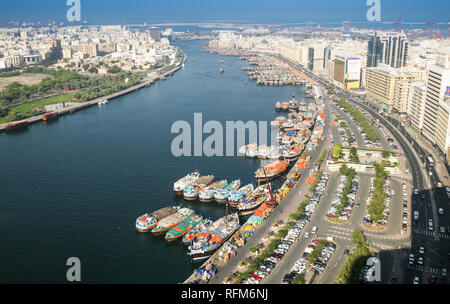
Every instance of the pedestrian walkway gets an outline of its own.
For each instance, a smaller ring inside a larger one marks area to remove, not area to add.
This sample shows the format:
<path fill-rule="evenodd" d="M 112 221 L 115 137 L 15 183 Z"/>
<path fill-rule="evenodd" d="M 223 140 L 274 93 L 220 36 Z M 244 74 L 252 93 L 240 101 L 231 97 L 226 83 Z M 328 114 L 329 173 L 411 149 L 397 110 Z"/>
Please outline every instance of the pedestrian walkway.
<path fill-rule="evenodd" d="M 442 239 L 450 239 L 450 235 L 441 233 L 439 233 L 425 229 L 415 228 L 413 230 L 414 234 L 422 235 L 431 237 L 435 237 L 437 236 Z"/>

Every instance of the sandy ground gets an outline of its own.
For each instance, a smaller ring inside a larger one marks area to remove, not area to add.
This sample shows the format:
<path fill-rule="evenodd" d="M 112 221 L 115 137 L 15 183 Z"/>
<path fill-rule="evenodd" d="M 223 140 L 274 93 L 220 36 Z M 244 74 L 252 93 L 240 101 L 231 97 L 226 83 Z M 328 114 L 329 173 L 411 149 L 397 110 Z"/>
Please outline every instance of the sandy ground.
<path fill-rule="evenodd" d="M 52 77 L 51 75 L 41 74 L 24 73 L 20 75 L 11 77 L 0 77 L 0 91 L 2 90 L 8 85 L 14 82 L 19 82 L 20 84 L 27 85 L 32 85 L 40 82 L 44 79 L 48 77 Z"/>

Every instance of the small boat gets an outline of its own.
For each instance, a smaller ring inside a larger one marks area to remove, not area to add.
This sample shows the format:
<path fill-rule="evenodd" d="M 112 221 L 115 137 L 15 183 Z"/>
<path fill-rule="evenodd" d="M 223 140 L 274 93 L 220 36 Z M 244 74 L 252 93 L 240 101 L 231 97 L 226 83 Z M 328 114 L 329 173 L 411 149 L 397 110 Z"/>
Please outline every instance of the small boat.
<path fill-rule="evenodd" d="M 294 161 L 298 159 L 303 151 L 304 147 L 304 146 L 302 143 L 295 146 L 291 149 L 284 151 L 282 155 L 283 159 L 284 159 L 291 162 L 292 161 Z"/>
<path fill-rule="evenodd" d="M 194 215 L 194 211 L 188 208 L 181 208 L 175 213 L 159 220 L 151 231 L 153 234 L 158 235 L 164 234 L 172 228 L 174 227 L 186 219 Z"/>
<path fill-rule="evenodd" d="M 255 176 L 258 181 L 268 181 L 276 178 L 287 170 L 289 163 L 290 162 L 278 160 L 271 163 L 270 164 L 260 168 L 256 171 Z"/>
<path fill-rule="evenodd" d="M 182 242 L 185 246 L 189 245 L 197 233 L 201 231 L 209 228 L 213 223 L 214 222 L 208 219 L 204 219 L 192 229 L 187 233 L 183 235 Z"/>
<path fill-rule="evenodd" d="M 289 108 L 290 110 L 294 110 L 294 111 L 298 109 L 299 105 L 297 100 L 293 99 L 289 102 Z"/>
<path fill-rule="evenodd" d="M 284 111 L 288 111 L 289 107 L 289 103 L 287 102 L 282 102 L 281 105 L 281 109 Z"/>
<path fill-rule="evenodd" d="M 199 200 L 202 202 L 210 202 L 214 199 L 214 195 L 217 190 L 225 188 L 228 184 L 227 180 L 220 180 L 222 181 L 215 182 L 209 186 L 199 193 Z"/>
<path fill-rule="evenodd" d="M 240 185 L 241 185 L 241 181 L 238 179 L 236 180 L 235 180 L 228 184 L 224 189 L 228 191 L 233 191 L 239 189 Z"/>
<path fill-rule="evenodd" d="M 218 189 L 214 194 L 214 199 L 219 203 L 223 203 L 227 201 L 230 193 L 230 191 L 223 189 Z"/>
<path fill-rule="evenodd" d="M 108 103 L 110 101 L 107 99 L 103 99 L 99 101 L 98 104 L 99 105 L 104 105 Z"/>
<path fill-rule="evenodd" d="M 147 232 L 154 228 L 158 220 L 162 219 L 177 212 L 178 208 L 179 207 L 165 207 L 153 212 L 154 213 L 147 213 L 137 218 L 136 223 L 136 230 L 140 232 Z"/>
<path fill-rule="evenodd" d="M 218 189 L 214 194 L 214 199 L 219 203 L 225 203 L 228 199 L 228 197 L 230 193 L 231 192 L 238 189 L 239 188 L 241 183 L 240 180 L 234 180 L 234 181 L 230 183 L 223 189 Z"/>
<path fill-rule="evenodd" d="M 281 111 L 281 102 L 278 101 L 275 106 L 276 111 Z"/>
<path fill-rule="evenodd" d="M 253 158 L 257 157 L 258 149 L 256 144 L 254 144 L 247 148 L 245 155 L 248 158 Z"/>
<path fill-rule="evenodd" d="M 191 186 L 186 186 L 183 191 L 183 196 L 185 200 L 196 200 L 199 196 L 200 191 L 204 190 L 202 189 L 204 188 L 199 188 L 195 186 L 189 185 Z"/>
<path fill-rule="evenodd" d="M 206 176 L 202 176 L 195 181 L 194 184 L 195 185 L 202 188 L 206 188 L 209 185 L 214 181 L 214 176 L 212 175 L 208 175 Z"/>
<path fill-rule="evenodd" d="M 57 119 L 59 115 L 58 112 L 54 112 L 50 113 L 44 114 L 42 120 L 44 121 L 48 121 L 52 120 Z"/>
<path fill-rule="evenodd" d="M 267 201 L 269 197 L 269 193 L 268 186 L 266 185 L 262 185 L 257 188 L 249 195 L 248 195 L 243 199 L 241 200 L 237 206 L 238 209 L 241 214 L 246 213 L 253 210 L 257 208 L 263 203 Z"/>
<path fill-rule="evenodd" d="M 244 155 L 246 155 L 247 150 L 254 149 L 258 148 L 256 147 L 258 146 L 254 143 L 252 144 L 246 145 L 239 148 L 239 154 Z"/>
<path fill-rule="evenodd" d="M 166 241 L 169 242 L 173 241 L 183 236 L 192 229 L 204 219 L 200 216 L 195 214 L 174 227 L 166 233 L 165 238 Z"/>
<path fill-rule="evenodd" d="M 224 69 L 222 68 L 220 68 L 219 71 L 219 73 L 222 73 L 220 74 L 224 73 Z"/>
<path fill-rule="evenodd" d="M 240 227 L 238 214 L 236 213 L 221 218 L 213 223 L 211 226 L 206 229 L 202 230 L 195 235 L 190 244 L 189 249 L 188 255 L 190 255 L 193 260 L 198 260 L 207 258 L 219 249 L 221 245 L 229 239 Z"/>
<path fill-rule="evenodd" d="M 190 173 L 176 182 L 174 184 L 174 188 L 173 186 L 174 192 L 178 195 L 182 195 L 183 193 L 183 189 L 187 186 L 192 185 L 195 181 L 199 179 L 200 175 L 198 172 L 192 172 L 194 173 Z"/>
<path fill-rule="evenodd" d="M 6 131 L 11 131 L 27 127 L 29 123 L 27 120 L 22 120 L 20 121 L 12 122 L 7 124 L 5 128 Z"/>
<path fill-rule="evenodd" d="M 254 189 L 254 188 L 253 184 L 249 184 L 245 186 L 236 191 L 231 192 L 228 199 L 230 207 L 237 207 L 238 204 L 240 200 L 244 198 L 247 194 L 251 193 Z"/>

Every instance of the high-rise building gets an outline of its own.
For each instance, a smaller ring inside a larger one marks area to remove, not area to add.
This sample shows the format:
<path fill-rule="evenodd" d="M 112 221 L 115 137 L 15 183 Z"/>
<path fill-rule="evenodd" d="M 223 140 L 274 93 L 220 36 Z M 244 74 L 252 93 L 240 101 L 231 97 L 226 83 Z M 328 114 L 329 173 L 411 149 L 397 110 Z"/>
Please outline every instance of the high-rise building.
<path fill-rule="evenodd" d="M 147 28 L 147 33 L 148 37 L 152 38 L 154 41 L 159 42 L 161 41 L 161 32 L 160 28 L 156 27 L 152 27 L 148 29 Z"/>
<path fill-rule="evenodd" d="M 321 73 L 325 70 L 324 69 L 325 45 L 319 43 L 315 44 L 314 44 L 309 47 L 308 56 L 308 67 L 312 72 L 317 73 Z"/>
<path fill-rule="evenodd" d="M 407 61 L 408 49 L 408 44 L 406 36 L 403 32 L 399 33 L 382 33 L 380 34 L 376 32 L 370 39 L 368 43 L 367 62 L 367 67 L 377 67 L 380 63 L 389 65 L 394 68 L 400 68 L 406 66 Z"/>
<path fill-rule="evenodd" d="M 425 103 L 426 89 L 425 82 L 416 82 L 411 85 L 409 92 L 407 111 L 410 121 L 411 125 L 418 130 L 421 131 L 423 127 L 423 122 Z"/>
<path fill-rule="evenodd" d="M 447 62 L 436 65 L 430 66 L 428 73 L 426 84 L 426 92 L 423 127 L 422 134 L 441 149 L 442 153 L 446 153 L 446 148 L 448 144 L 444 138 L 447 134 L 448 130 L 445 126 L 445 122 L 448 118 L 445 113 L 448 113 L 448 105 L 450 93 L 450 69 Z"/>

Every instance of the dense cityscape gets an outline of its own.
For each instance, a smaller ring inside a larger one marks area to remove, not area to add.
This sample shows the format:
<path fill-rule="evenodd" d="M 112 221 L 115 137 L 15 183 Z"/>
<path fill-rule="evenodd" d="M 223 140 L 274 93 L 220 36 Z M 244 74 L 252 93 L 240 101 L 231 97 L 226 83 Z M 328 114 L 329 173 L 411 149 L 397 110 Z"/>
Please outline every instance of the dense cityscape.
<path fill-rule="evenodd" d="M 332 25 L 311 21 L 295 24 L 277 24 L 218 22 L 117 24 L 10 22 L 0 29 L 0 144 L 5 161 L 0 164 L 0 171 L 5 173 L 1 195 L 5 249 L 0 258 L 0 283 L 45 283 L 78 281 L 91 283 L 286 284 L 449 284 L 450 248 L 450 29 L 447 22 L 426 21 L 408 25 L 400 20 L 374 26 L 343 20 Z M 64 264 L 67 259 L 83 265 L 71 277 Z M 21 266 L 24 261 L 43 261 L 29 275 Z M 17 224 L 23 216 L 35 230 Z M 62 265 L 52 266 L 52 260 L 64 260 Z"/>

